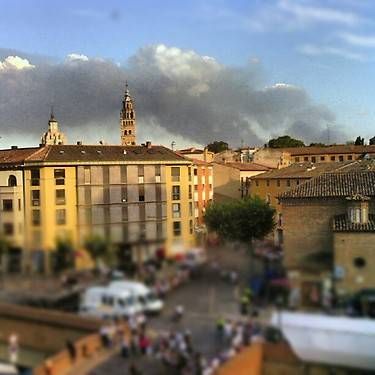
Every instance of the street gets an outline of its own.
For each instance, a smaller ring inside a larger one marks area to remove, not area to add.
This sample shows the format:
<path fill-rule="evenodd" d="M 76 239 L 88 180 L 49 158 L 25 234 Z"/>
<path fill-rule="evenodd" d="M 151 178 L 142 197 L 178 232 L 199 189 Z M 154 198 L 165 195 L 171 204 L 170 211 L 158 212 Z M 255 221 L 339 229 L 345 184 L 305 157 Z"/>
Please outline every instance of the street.
<path fill-rule="evenodd" d="M 227 281 L 221 280 L 220 275 L 212 270 L 208 270 L 199 277 L 190 281 L 189 283 L 172 292 L 168 297 L 166 301 L 166 305 L 162 315 L 150 319 L 149 324 L 149 333 L 153 336 L 163 332 L 190 330 L 192 336 L 194 349 L 200 352 L 207 358 L 211 358 L 217 353 L 220 348 L 217 342 L 215 327 L 216 320 L 221 316 L 225 318 L 237 319 L 240 318 L 238 307 L 238 301 L 235 287 Z M 142 370 L 144 374 L 157 375 L 166 374 L 159 362 L 151 358 L 143 357 L 133 358 L 125 360 L 116 354 L 108 360 L 100 365 L 90 374 L 101 375 L 119 375 L 127 374 L 129 363 L 134 362 Z M 172 322 L 171 318 L 174 308 L 178 304 L 185 306 L 185 313 L 183 319 L 177 323 Z"/>

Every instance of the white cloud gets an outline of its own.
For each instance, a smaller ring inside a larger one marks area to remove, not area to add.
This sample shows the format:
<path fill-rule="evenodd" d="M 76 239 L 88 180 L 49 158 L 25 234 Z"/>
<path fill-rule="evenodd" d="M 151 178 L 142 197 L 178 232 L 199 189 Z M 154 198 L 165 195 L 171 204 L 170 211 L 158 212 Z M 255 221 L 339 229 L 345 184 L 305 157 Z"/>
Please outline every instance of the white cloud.
<path fill-rule="evenodd" d="M 89 59 L 86 55 L 74 53 L 72 53 L 67 55 L 66 59 L 68 62 L 81 61 L 89 61 Z"/>
<path fill-rule="evenodd" d="M 279 0 L 278 7 L 284 11 L 289 13 L 295 17 L 298 20 L 305 23 L 334 23 L 343 24 L 351 26 L 358 24 L 360 21 L 360 17 L 356 13 L 337 9 L 318 6 L 306 5 L 292 1 L 288 0 Z"/>
<path fill-rule="evenodd" d="M 363 36 L 365 35 L 359 35 L 351 33 L 341 33 L 340 32 L 339 37 L 345 41 L 345 42 L 354 46 L 363 47 L 368 47 L 372 48 L 375 47 L 375 35 Z"/>
<path fill-rule="evenodd" d="M 0 61 L 0 71 L 18 70 L 31 69 L 36 67 L 30 63 L 27 59 L 24 59 L 18 56 L 9 56 L 2 61 Z"/>
<path fill-rule="evenodd" d="M 298 51 L 302 54 L 309 56 L 325 56 L 323 55 L 340 57 L 345 59 L 357 61 L 362 61 L 360 62 L 366 61 L 366 57 L 359 53 L 340 48 L 329 46 L 321 46 L 306 44 L 298 48 Z"/>

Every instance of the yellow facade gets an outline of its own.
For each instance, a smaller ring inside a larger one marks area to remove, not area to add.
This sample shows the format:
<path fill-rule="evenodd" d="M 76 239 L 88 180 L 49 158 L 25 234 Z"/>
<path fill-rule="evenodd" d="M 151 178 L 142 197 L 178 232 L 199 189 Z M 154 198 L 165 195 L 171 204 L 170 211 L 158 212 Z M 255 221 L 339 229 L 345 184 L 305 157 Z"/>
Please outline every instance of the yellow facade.
<path fill-rule="evenodd" d="M 167 205 L 167 232 L 166 251 L 168 257 L 182 253 L 195 245 L 193 206 L 193 199 L 192 168 L 188 165 L 166 165 L 166 183 Z M 180 208 L 180 213 L 175 208 L 177 204 Z M 179 171 L 179 176 L 177 173 L 177 167 Z M 177 192 L 179 189 L 179 195 Z"/>
<path fill-rule="evenodd" d="M 77 225 L 76 200 L 76 172 L 75 167 L 61 167 L 57 165 L 55 166 L 38 166 L 25 170 L 25 216 L 27 233 L 26 250 L 35 251 L 53 251 L 56 247 L 57 239 L 72 241 L 73 246 L 76 245 L 77 235 L 76 231 Z M 59 189 L 60 193 L 55 192 Z M 37 178 L 39 172 L 39 178 Z"/>

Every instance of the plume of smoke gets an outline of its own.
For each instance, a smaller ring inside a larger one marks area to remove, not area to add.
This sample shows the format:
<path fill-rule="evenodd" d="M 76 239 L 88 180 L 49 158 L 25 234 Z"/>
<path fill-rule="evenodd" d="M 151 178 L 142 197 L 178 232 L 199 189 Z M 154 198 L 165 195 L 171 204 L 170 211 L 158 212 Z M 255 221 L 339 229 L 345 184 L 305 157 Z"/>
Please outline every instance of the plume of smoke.
<path fill-rule="evenodd" d="M 240 68 L 228 67 L 207 56 L 202 56 L 192 51 L 185 51 L 178 48 L 157 45 L 142 48 L 122 67 L 112 62 L 76 54 L 69 55 L 65 61 L 58 63 L 49 61 L 37 64 L 28 56 L 33 69 L 9 70 L 0 74 L 0 117 L 2 133 L 11 135 L 26 131 L 37 140 L 46 126 L 50 104 L 54 104 L 56 114 L 65 133 L 77 135 L 82 130 L 88 142 L 98 140 L 98 133 L 104 133 L 111 142 L 119 142 L 118 119 L 124 83 L 127 78 L 136 103 L 138 123 L 144 127 L 144 134 L 152 129 L 163 129 L 163 141 L 168 134 L 172 137 L 178 136 L 187 141 L 202 144 L 218 139 L 234 144 L 239 144 L 242 138 L 247 144 L 262 144 L 268 137 L 285 133 L 303 138 L 306 142 L 324 140 L 324 132 L 327 122 L 334 123 L 334 114 L 324 106 L 316 105 L 302 88 L 285 84 L 277 84 L 265 88 L 261 86 L 262 76 L 259 65 L 251 62 Z M 154 131 L 154 142 L 160 141 Z"/>

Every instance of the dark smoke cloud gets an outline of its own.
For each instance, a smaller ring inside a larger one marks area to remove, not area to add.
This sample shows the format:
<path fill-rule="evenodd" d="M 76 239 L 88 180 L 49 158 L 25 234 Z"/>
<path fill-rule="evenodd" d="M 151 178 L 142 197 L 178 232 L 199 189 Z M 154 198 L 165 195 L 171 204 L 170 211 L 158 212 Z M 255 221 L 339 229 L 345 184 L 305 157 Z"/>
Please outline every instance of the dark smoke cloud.
<path fill-rule="evenodd" d="M 171 136 L 179 136 L 188 141 L 203 144 L 216 139 L 225 140 L 236 146 L 242 141 L 249 144 L 262 144 L 268 137 L 288 133 L 302 138 L 307 142 L 325 140 L 326 123 L 334 123 L 335 118 L 332 112 L 323 106 L 315 105 L 303 89 L 283 83 L 261 89 L 262 74 L 258 64 L 251 62 L 240 68 L 227 67 L 208 57 L 198 55 L 194 52 L 159 45 L 142 48 L 122 68 L 112 62 L 98 59 L 90 59 L 81 55 L 71 55 L 63 62 L 57 63 L 47 60 L 43 63 L 38 59 L 18 53 L 20 57 L 28 59 L 35 67 L 5 67 L 0 64 L 0 115 L 1 133 L 11 135 L 27 132 L 37 140 L 45 129 L 50 105 L 54 105 L 60 123 L 66 133 L 79 134 L 80 129 L 87 140 L 97 141 L 100 134 L 104 134 L 115 143 L 118 139 L 118 119 L 122 93 L 125 80 L 129 81 L 132 93 L 135 98 L 139 125 L 144 127 L 142 134 L 148 134 L 154 129 L 163 129 Z M 157 142 L 159 137 L 153 130 L 151 139 Z M 3 64 L 7 55 L 4 50 L 0 50 Z"/>

